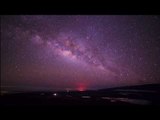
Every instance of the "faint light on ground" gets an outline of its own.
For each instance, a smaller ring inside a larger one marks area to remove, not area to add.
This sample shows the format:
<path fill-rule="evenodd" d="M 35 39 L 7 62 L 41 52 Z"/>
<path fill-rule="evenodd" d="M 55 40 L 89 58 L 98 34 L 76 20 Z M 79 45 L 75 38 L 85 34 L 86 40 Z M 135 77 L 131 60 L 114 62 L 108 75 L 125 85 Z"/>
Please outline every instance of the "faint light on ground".
<path fill-rule="evenodd" d="M 89 96 L 82 96 L 82 98 L 88 99 L 92 97 Z"/>
<path fill-rule="evenodd" d="M 120 101 L 123 102 L 134 104 L 142 105 L 146 105 L 150 104 L 150 101 L 141 99 L 135 99 L 125 98 L 121 98 L 107 97 L 100 97 L 103 99 L 110 100 L 112 102 Z"/>

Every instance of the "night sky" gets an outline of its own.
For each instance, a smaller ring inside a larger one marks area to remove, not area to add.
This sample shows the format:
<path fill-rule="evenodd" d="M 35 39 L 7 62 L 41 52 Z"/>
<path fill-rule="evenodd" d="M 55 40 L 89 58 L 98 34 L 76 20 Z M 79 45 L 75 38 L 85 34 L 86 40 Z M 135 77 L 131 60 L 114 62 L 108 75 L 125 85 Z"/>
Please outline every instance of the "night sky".
<path fill-rule="evenodd" d="M 1 16 L 1 85 L 2 89 L 11 90 L 67 90 L 78 90 L 97 89 L 120 86 L 155 83 L 160 83 L 160 16 L 128 15 L 52 15 L 21 15 L 13 16 Z"/>

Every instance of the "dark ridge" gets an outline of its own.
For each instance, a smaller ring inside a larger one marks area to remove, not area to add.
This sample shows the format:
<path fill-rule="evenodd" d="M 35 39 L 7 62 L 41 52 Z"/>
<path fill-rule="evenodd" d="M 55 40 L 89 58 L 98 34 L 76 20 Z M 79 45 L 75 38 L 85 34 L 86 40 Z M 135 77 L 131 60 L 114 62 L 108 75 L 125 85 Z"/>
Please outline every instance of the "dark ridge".
<path fill-rule="evenodd" d="M 121 89 L 131 89 L 144 90 L 156 90 L 160 91 L 160 84 L 143 84 L 145 85 L 141 85 L 127 86 L 119 87 L 111 88 L 103 89 L 99 89 L 99 91 L 103 91 L 108 90 L 106 91 L 110 90 Z"/>

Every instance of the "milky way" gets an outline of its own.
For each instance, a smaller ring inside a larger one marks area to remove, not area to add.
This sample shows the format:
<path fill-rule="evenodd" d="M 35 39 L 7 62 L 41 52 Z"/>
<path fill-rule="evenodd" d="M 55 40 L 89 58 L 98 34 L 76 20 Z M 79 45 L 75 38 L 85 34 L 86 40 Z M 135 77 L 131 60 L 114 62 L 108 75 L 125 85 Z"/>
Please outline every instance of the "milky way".
<path fill-rule="evenodd" d="M 52 15 L 45 16 L 43 15 L 20 15 L 18 16 L 1 16 L 1 84 L 2 88 L 21 90 L 49 90 L 62 90 L 71 89 L 75 90 L 86 89 L 96 89 L 119 86 L 154 83 L 160 83 L 160 38 L 160 16 L 149 16 L 139 15 L 135 16 L 119 15 L 107 15 L 91 16 L 71 15 L 73 16 L 65 15 L 58 16 Z"/>

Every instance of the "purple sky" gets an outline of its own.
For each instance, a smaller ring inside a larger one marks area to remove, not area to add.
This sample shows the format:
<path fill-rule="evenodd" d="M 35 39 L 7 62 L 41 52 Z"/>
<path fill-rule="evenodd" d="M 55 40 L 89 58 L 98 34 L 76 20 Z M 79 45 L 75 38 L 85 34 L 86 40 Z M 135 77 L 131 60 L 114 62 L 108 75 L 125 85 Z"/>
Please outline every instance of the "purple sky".
<path fill-rule="evenodd" d="M 119 86 L 154 83 L 160 83 L 160 20 L 160 16 L 129 15 L 101 15 L 97 16 L 93 15 L 88 16 L 76 15 L 63 15 L 59 16 L 51 15 L 35 15 L 23 16 L 17 15 L 19 16 L 1 16 L 1 87 L 10 90 L 62 90 L 71 89 L 75 90 L 96 89 Z"/>

